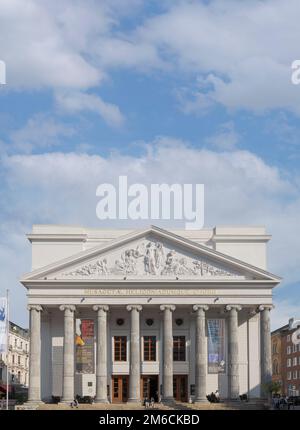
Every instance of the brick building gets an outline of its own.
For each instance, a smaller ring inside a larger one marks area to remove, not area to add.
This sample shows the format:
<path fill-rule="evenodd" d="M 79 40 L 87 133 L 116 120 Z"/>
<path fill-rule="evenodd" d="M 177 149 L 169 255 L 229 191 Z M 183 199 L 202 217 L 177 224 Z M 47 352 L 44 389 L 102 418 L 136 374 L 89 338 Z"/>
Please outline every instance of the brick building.
<path fill-rule="evenodd" d="M 290 328 L 294 320 L 292 318 L 289 323 L 279 328 L 271 333 L 272 345 L 272 380 L 280 382 L 282 388 L 280 393 L 289 396 L 294 395 L 300 395 L 300 344 L 296 345 L 292 342 L 292 335 L 296 330 L 296 328 Z"/>

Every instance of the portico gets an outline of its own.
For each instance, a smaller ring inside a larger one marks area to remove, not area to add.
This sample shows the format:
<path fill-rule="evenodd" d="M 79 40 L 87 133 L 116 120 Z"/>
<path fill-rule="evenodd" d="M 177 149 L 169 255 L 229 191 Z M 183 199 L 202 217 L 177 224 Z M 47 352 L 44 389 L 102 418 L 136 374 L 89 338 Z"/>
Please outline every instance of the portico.
<path fill-rule="evenodd" d="M 31 350 L 29 392 L 29 400 L 33 402 L 47 401 L 56 396 L 62 402 L 70 402 L 77 395 L 91 395 L 98 402 L 137 402 L 150 393 L 165 402 L 177 400 L 205 402 L 207 394 L 218 389 L 222 398 L 235 400 L 243 393 L 252 398 L 263 397 L 262 384 L 270 379 L 271 365 L 270 311 L 272 307 L 272 289 L 281 280 L 265 270 L 200 243 L 154 227 L 143 231 L 133 232 L 102 244 L 85 249 L 37 268 L 20 280 L 28 290 L 31 333 Z M 55 241 L 72 244 L 80 239 L 74 236 L 52 237 L 52 248 Z M 31 241 L 35 244 L 44 240 L 49 245 L 49 236 L 42 238 L 40 232 L 38 237 L 31 234 Z M 263 237 L 255 239 L 262 243 Z"/>

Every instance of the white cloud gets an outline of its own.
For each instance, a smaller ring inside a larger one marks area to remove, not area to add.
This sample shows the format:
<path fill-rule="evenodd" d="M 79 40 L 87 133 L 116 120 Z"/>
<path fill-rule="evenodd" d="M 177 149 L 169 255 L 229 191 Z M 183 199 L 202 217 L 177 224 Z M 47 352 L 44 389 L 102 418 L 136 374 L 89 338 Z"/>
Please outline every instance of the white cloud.
<path fill-rule="evenodd" d="M 46 87 L 82 91 L 99 86 L 109 75 L 112 68 L 132 68 L 144 73 L 154 69 L 183 76 L 196 83 L 190 87 L 191 96 L 181 100 L 185 112 L 201 111 L 219 103 L 231 110 L 246 109 L 257 112 L 264 112 L 271 109 L 283 108 L 300 115 L 300 88 L 291 84 L 291 64 L 299 55 L 297 35 L 300 4 L 298 0 L 267 0 L 263 1 L 213 0 L 209 2 L 189 1 L 166 1 L 162 12 L 150 15 L 143 12 L 144 4 L 141 0 L 104 0 L 100 2 L 93 0 L 63 0 L 59 2 L 27 0 L 25 8 L 23 0 L 1 0 L 0 17 L 0 50 L 2 59 L 6 62 L 8 89 L 16 86 L 34 88 Z M 129 16 L 132 20 L 130 24 L 126 20 Z"/>
<path fill-rule="evenodd" d="M 76 132 L 75 128 L 69 125 L 67 125 L 56 120 L 50 116 L 43 114 L 36 114 L 28 120 L 25 126 L 11 133 L 10 138 L 11 142 L 9 146 L 12 146 L 18 152 L 30 153 L 35 149 L 47 149 L 50 147 L 58 145 L 60 141 L 60 138 L 73 136 Z"/>
<path fill-rule="evenodd" d="M 235 149 L 239 142 L 240 137 L 236 130 L 233 122 L 229 121 L 220 125 L 216 133 L 205 140 L 209 145 L 218 149 L 225 150 L 231 150 Z"/>
<path fill-rule="evenodd" d="M 291 62 L 300 55 L 296 36 L 299 32 L 298 18 L 300 11 L 300 4 L 298 0 L 283 2 L 279 0 L 251 1 L 225 0 L 214 0 L 205 3 L 190 0 L 186 2 L 176 2 L 164 13 L 148 20 L 138 29 L 136 37 L 144 43 L 153 44 L 161 58 L 170 62 L 177 71 L 198 74 L 202 85 L 193 89 L 193 98 L 185 100 L 185 111 L 201 110 L 216 103 L 220 103 L 230 109 L 247 109 L 257 112 L 263 112 L 270 109 L 284 108 L 300 115 L 300 89 L 291 84 Z M 203 90 L 203 82 L 208 89 Z"/>
<path fill-rule="evenodd" d="M 299 179 L 287 180 L 285 172 L 269 165 L 257 156 L 247 151 L 216 152 L 209 150 L 192 148 L 183 142 L 170 138 L 160 138 L 148 146 L 148 151 L 140 156 L 128 156 L 117 154 L 105 158 L 100 155 L 89 155 L 81 153 L 52 153 L 36 155 L 17 155 L 3 157 L 1 170 L 8 189 L 2 199 L 5 204 L 4 219 L 19 219 L 21 215 L 24 223 L 29 228 L 34 221 L 44 223 L 80 223 L 92 226 L 100 226 L 95 213 L 97 200 L 95 194 L 96 187 L 103 182 L 116 183 L 118 176 L 123 174 L 128 175 L 130 183 L 136 182 L 148 184 L 155 182 L 180 183 L 205 183 L 205 224 L 264 224 L 273 236 L 269 251 L 270 270 L 284 277 L 286 283 L 299 282 L 300 274 L 298 257 L 300 253 L 300 243 L 297 236 L 300 207 Z M 102 221 L 101 226 L 109 225 Z"/>
<path fill-rule="evenodd" d="M 119 127 L 123 124 L 125 119 L 118 106 L 103 101 L 100 96 L 97 96 L 93 94 L 89 94 L 81 92 L 75 92 L 73 91 L 68 93 L 64 92 L 60 92 L 56 93 L 56 102 L 58 107 L 63 110 L 70 113 L 76 113 L 84 111 L 90 111 L 96 113 L 102 117 L 105 122 L 111 126 Z"/>

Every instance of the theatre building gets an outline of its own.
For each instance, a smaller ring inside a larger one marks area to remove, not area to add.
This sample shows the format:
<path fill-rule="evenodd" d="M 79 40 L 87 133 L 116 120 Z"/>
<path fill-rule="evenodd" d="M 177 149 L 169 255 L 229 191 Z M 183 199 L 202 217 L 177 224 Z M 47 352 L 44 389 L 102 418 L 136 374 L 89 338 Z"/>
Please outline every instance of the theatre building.
<path fill-rule="evenodd" d="M 207 394 L 218 389 L 222 399 L 236 399 L 243 393 L 251 399 L 264 397 L 263 384 L 271 379 L 271 356 L 270 311 L 272 307 L 272 290 L 281 280 L 266 270 L 266 247 L 270 238 L 263 227 L 220 227 L 198 230 L 165 230 L 152 226 L 144 230 L 108 230 L 66 226 L 35 225 L 28 238 L 32 245 L 32 271 L 22 277 L 21 282 L 27 289 L 31 339 L 29 389 L 29 402 L 50 401 L 53 395 L 63 402 L 69 402 L 76 396 L 95 396 L 96 402 L 138 402 L 144 397 L 165 400 L 204 402 Z"/>

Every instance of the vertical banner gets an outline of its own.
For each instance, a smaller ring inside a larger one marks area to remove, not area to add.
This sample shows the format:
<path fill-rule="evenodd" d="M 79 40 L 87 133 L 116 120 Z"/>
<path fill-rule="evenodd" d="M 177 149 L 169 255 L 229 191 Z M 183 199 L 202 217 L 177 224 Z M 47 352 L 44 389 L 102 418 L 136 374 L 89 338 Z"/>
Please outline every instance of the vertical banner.
<path fill-rule="evenodd" d="M 224 319 L 208 319 L 207 323 L 208 331 L 208 373 L 225 373 L 225 323 Z"/>
<path fill-rule="evenodd" d="M 94 373 L 94 320 L 90 319 L 76 319 L 76 334 L 75 338 L 76 354 L 76 372 L 79 373 L 89 374 Z"/>
<path fill-rule="evenodd" d="M 7 346 L 8 348 L 7 341 L 7 323 L 8 325 L 7 316 L 7 312 L 8 308 L 7 303 L 7 298 L 5 297 L 0 297 L 0 353 L 3 353 L 7 352 Z"/>

